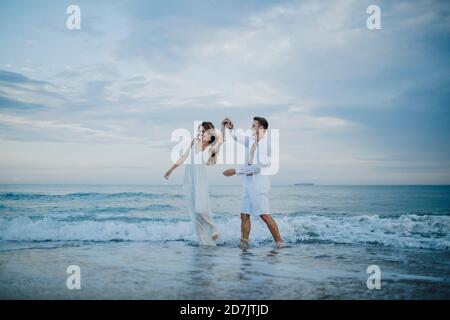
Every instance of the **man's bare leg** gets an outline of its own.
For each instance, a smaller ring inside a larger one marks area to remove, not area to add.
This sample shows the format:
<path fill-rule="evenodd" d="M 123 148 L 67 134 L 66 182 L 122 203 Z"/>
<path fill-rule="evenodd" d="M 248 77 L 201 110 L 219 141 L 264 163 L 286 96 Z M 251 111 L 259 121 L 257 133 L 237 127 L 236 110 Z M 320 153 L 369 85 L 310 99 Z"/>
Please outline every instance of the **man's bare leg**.
<path fill-rule="evenodd" d="M 250 215 L 245 213 L 241 213 L 241 244 L 243 248 L 247 248 L 248 246 L 249 241 L 249 237 L 251 226 Z"/>
<path fill-rule="evenodd" d="M 283 241 L 280 234 L 277 224 L 270 214 L 262 214 L 260 216 L 264 222 L 265 222 L 273 237 L 277 245 L 283 245 Z"/>

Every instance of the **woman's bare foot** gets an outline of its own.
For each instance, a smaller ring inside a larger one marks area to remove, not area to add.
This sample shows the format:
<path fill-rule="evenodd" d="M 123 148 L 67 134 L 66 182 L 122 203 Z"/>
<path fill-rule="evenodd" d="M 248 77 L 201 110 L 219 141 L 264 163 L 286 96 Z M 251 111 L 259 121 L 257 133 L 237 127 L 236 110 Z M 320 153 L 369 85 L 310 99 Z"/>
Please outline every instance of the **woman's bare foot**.
<path fill-rule="evenodd" d="M 212 239 L 213 241 L 217 241 L 219 239 L 219 235 L 220 234 L 216 233 L 212 235 Z"/>

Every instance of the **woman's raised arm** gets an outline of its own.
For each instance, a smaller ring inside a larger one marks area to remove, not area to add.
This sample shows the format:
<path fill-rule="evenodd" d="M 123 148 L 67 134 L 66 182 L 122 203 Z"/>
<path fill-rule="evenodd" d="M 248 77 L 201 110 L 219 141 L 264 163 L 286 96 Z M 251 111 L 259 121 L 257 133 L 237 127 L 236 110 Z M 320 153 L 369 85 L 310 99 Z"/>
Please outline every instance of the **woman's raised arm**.
<path fill-rule="evenodd" d="M 194 144 L 195 139 L 192 139 L 190 146 L 179 159 L 175 164 L 173 164 L 171 168 L 165 173 L 164 178 L 167 179 L 168 179 L 172 172 L 178 167 L 185 162 L 189 155 L 189 153 L 191 149 Z"/>

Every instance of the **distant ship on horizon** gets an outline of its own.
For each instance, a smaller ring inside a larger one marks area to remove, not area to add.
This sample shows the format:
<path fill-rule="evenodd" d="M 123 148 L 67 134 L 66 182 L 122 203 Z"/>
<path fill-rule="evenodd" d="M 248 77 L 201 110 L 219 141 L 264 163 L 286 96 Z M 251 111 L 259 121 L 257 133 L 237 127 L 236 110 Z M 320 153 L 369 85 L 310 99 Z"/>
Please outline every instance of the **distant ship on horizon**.
<path fill-rule="evenodd" d="M 314 186 L 314 183 L 295 183 L 294 186 Z"/>

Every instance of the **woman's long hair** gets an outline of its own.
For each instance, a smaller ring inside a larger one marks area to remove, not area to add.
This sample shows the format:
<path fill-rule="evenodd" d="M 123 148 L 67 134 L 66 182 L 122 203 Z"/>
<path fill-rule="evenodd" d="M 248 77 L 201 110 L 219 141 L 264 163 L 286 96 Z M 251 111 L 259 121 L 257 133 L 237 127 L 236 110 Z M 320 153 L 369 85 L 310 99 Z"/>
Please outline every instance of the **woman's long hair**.
<path fill-rule="evenodd" d="M 206 122 L 206 121 L 201 123 L 201 125 L 205 130 L 205 132 L 208 132 L 211 138 L 208 144 L 209 148 L 209 157 L 207 163 L 207 165 L 213 165 L 217 163 L 217 153 L 213 147 L 216 144 L 217 140 L 217 134 L 214 126 L 212 122 Z"/>

